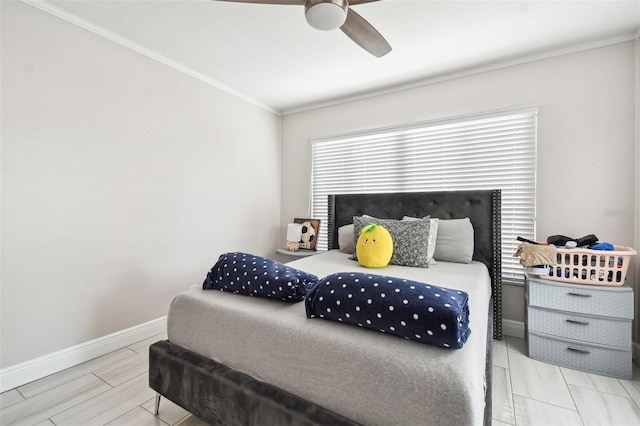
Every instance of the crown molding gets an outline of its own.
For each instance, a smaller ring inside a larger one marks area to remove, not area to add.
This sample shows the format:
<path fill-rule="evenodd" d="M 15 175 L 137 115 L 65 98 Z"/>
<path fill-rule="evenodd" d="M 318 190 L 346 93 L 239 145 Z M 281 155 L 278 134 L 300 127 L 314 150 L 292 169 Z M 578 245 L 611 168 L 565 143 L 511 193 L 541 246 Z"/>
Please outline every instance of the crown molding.
<path fill-rule="evenodd" d="M 544 52 L 506 60 L 493 62 L 489 64 L 445 72 L 438 75 L 404 84 L 391 86 L 380 90 L 369 91 L 351 96 L 338 98 L 287 109 L 282 109 L 281 114 L 283 116 L 324 108 L 380 96 L 431 85 L 447 81 L 524 64 L 548 59 L 630 41 L 640 39 L 640 32 L 634 34 L 630 34 L 562 48 L 550 50 Z"/>
<path fill-rule="evenodd" d="M 144 47 L 128 39 L 106 29 L 80 18 L 61 9 L 51 4 L 44 0 L 20 0 L 24 3 L 93 33 L 117 44 L 154 60 L 173 69 L 189 76 L 260 108 L 264 110 L 279 115 L 281 112 L 247 95 L 229 87 L 194 70 L 168 58 L 150 49 Z"/>
<path fill-rule="evenodd" d="M 640 30 L 635 33 L 562 48 L 555 49 L 531 55 L 489 63 L 485 65 L 450 71 L 426 78 L 403 84 L 390 86 L 379 90 L 368 91 L 350 96 L 336 98 L 288 108 L 276 109 L 232 88 L 227 86 L 196 71 L 101 27 L 91 23 L 50 4 L 45 0 L 20 0 L 23 2 L 120 45 L 127 48 L 218 89 L 271 113 L 283 116 L 329 107 L 426 86 L 442 82 L 538 61 L 634 40 L 640 40 Z"/>

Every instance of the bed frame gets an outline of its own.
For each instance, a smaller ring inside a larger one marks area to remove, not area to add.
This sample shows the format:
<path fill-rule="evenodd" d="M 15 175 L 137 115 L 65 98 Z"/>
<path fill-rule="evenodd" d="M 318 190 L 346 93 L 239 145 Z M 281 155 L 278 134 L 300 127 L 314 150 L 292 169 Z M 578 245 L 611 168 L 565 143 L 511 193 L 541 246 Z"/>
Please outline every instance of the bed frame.
<path fill-rule="evenodd" d="M 299 425 L 357 425 L 354 422 L 305 400 L 167 341 L 161 341 L 151 345 L 149 353 L 149 386 L 156 391 L 156 416 L 159 410 L 160 396 L 164 396 L 208 423 L 215 425 L 272 425 L 276 426 Z M 422 217 L 428 215 L 444 219 L 470 217 L 475 232 L 474 259 L 488 266 L 492 283 L 492 304 L 488 318 L 484 425 L 491 425 L 491 404 L 492 338 L 502 339 L 500 219 L 501 215 L 501 190 L 471 191 L 415 193 L 330 195 L 328 200 L 329 216 L 329 248 L 337 248 L 337 230 L 341 226 L 352 222 L 352 216 L 366 214 L 379 217 L 400 219 L 404 216 Z"/>
<path fill-rule="evenodd" d="M 487 190 L 481 191 L 417 192 L 412 193 L 328 195 L 329 237 L 329 249 L 338 249 L 338 237 L 337 228 L 353 222 L 353 216 L 369 215 L 381 218 L 401 219 L 405 216 L 420 217 L 428 215 L 442 219 L 470 218 L 474 229 L 474 249 L 473 260 L 479 261 L 485 264 L 489 270 L 492 282 L 493 314 L 493 338 L 502 340 L 502 319 L 501 250 L 501 190 Z"/>

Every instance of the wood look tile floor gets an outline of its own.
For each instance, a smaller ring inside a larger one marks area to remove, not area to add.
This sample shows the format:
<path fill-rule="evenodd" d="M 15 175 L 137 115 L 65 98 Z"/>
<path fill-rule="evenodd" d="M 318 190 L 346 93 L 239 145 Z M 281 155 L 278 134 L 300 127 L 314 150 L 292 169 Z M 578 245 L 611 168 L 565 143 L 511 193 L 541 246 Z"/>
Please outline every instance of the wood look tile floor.
<path fill-rule="evenodd" d="M 0 425 L 51 426 L 55 425 L 164 426 L 205 426 L 204 422 L 166 399 L 162 399 L 158 418 L 153 415 L 155 393 L 148 386 L 148 345 L 167 337 L 160 334 L 90 361 L 0 394 Z M 591 425 L 623 426 L 640 425 L 640 367 L 633 365 L 633 380 L 623 380 L 575 371 L 532 360 L 527 357 L 524 339 L 507 337 L 501 341 L 494 341 L 493 370 L 493 426 L 512 425 L 516 426 Z"/>
<path fill-rule="evenodd" d="M 635 426 L 640 425 L 640 367 L 634 363 L 632 380 L 624 380 L 587 373 L 560 367 L 530 359 L 526 355 L 526 345 L 524 340 L 507 336 L 503 341 L 494 340 L 493 363 L 494 367 L 492 400 L 493 426 L 515 425 L 520 426 L 569 426 L 576 425 Z"/>

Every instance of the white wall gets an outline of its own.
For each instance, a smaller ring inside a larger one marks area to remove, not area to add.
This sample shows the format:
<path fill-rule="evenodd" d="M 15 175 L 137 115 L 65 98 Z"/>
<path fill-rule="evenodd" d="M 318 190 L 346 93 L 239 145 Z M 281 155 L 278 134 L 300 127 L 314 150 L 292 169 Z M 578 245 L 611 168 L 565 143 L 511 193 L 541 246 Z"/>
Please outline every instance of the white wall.
<path fill-rule="evenodd" d="M 279 234 L 280 202 L 280 117 L 265 111 L 23 3 L 2 1 L 2 160 L 1 367 L 10 366 L 166 315 L 172 297 L 192 284 L 200 284 L 220 253 L 231 250 L 243 250 L 264 255 L 273 254 Z"/>
<path fill-rule="evenodd" d="M 629 246 L 634 244 L 634 218 L 623 213 L 635 208 L 636 190 L 635 182 L 635 70 L 634 41 L 496 70 L 348 103 L 284 116 L 282 123 L 282 207 L 281 226 L 294 217 L 306 214 L 308 210 L 310 175 L 310 139 L 369 129 L 520 106 L 535 105 L 539 106 L 537 188 L 537 238 L 543 239 L 552 234 L 563 234 L 578 237 L 594 232 L 601 240 Z M 504 286 L 504 317 L 511 320 L 524 321 L 522 287 Z"/>
<path fill-rule="evenodd" d="M 636 189 L 636 200 L 635 209 L 632 214 L 635 218 L 635 243 L 634 248 L 640 253 L 640 38 L 637 38 L 635 43 L 636 77 L 636 133 L 636 173 L 635 177 Z M 635 272 L 634 289 L 636 294 L 635 313 L 635 318 L 640 318 L 640 261 L 636 260 L 635 265 Z M 634 329 L 634 342 L 640 342 L 640 321 L 636 321 Z"/>

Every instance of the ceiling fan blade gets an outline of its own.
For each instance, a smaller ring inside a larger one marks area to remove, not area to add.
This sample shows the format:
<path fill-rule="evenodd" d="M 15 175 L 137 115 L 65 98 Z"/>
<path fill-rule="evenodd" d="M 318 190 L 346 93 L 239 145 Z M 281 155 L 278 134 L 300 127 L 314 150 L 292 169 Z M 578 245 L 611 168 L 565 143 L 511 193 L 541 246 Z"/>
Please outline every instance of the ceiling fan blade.
<path fill-rule="evenodd" d="M 340 28 L 343 32 L 357 44 L 365 50 L 377 57 L 381 57 L 389 53 L 392 49 L 388 42 L 384 38 L 370 23 L 350 8 L 349 7 L 345 23 Z"/>
<path fill-rule="evenodd" d="M 230 2 L 245 3 L 262 4 L 285 5 L 304 5 L 305 0 L 212 0 L 215 1 L 221 1 Z"/>

